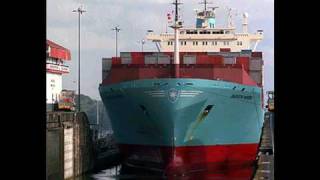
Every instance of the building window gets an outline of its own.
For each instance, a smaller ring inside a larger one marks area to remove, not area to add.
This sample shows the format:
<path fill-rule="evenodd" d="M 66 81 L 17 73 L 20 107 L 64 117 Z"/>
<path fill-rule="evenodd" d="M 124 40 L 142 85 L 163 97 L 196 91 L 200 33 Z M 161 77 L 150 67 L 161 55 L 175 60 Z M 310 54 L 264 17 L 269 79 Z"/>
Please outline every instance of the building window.
<path fill-rule="evenodd" d="M 193 41 L 193 45 L 197 45 L 196 46 L 198 45 L 198 41 Z"/>
<path fill-rule="evenodd" d="M 205 41 L 204 42 L 203 40 L 202 45 L 207 45 L 209 43 Z"/>
<path fill-rule="evenodd" d="M 224 46 L 230 45 L 229 44 L 229 42 L 228 41 L 224 41 Z"/>
<path fill-rule="evenodd" d="M 168 47 L 170 45 L 170 41 L 168 41 Z"/>
<path fill-rule="evenodd" d="M 212 45 L 217 46 L 217 41 L 212 41 Z"/>
<path fill-rule="evenodd" d="M 242 46 L 242 41 L 237 41 L 237 45 L 240 46 Z"/>
<path fill-rule="evenodd" d="M 184 45 L 186 45 L 186 41 L 184 41 Z"/>

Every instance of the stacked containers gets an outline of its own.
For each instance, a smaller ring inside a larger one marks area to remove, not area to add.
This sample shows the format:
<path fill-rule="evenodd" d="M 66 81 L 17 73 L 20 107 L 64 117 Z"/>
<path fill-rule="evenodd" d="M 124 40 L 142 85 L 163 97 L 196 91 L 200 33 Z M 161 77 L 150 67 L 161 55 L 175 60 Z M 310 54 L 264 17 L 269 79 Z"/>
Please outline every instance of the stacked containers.
<path fill-rule="evenodd" d="M 111 68 L 112 58 L 102 58 L 102 80 L 106 78 L 109 73 Z"/>
<path fill-rule="evenodd" d="M 249 57 L 242 57 L 238 56 L 240 57 L 236 57 L 236 64 L 242 65 L 244 69 L 244 70 L 248 72 L 249 70 Z"/>
<path fill-rule="evenodd" d="M 197 63 L 196 59 L 197 61 L 196 55 L 184 55 L 183 58 L 183 64 L 196 64 Z"/>
<path fill-rule="evenodd" d="M 121 62 L 121 64 L 131 64 L 132 61 L 131 54 L 130 52 L 120 52 Z"/>
<path fill-rule="evenodd" d="M 144 56 L 144 63 L 147 64 L 157 64 L 157 57 L 154 55 L 150 55 L 148 54 Z"/>
<path fill-rule="evenodd" d="M 202 55 L 197 55 L 196 60 L 196 64 L 210 64 L 219 65 L 223 64 L 223 57 L 218 55 L 214 56 Z"/>
<path fill-rule="evenodd" d="M 211 64 L 210 61 L 210 59 L 208 55 L 197 55 L 196 58 L 196 64 Z"/>
<path fill-rule="evenodd" d="M 121 58 L 119 57 L 112 57 L 112 65 L 116 65 L 121 64 Z"/>
<path fill-rule="evenodd" d="M 252 79 L 256 82 L 257 82 L 258 85 L 262 86 L 263 82 L 263 75 L 262 77 L 263 71 L 263 67 L 262 52 L 252 52 L 251 59 L 249 65 L 250 75 Z"/>
<path fill-rule="evenodd" d="M 251 57 L 252 53 L 252 50 L 243 50 L 240 52 L 240 56 L 243 57 Z"/>
<path fill-rule="evenodd" d="M 156 53 L 155 55 L 157 58 L 157 63 L 160 64 L 170 64 L 171 63 L 170 56 L 166 54 L 162 53 Z"/>
<path fill-rule="evenodd" d="M 257 58 L 263 59 L 262 58 L 262 52 L 252 52 L 252 57 Z"/>
<path fill-rule="evenodd" d="M 227 57 L 224 57 L 224 64 L 236 64 L 236 58 L 231 56 Z"/>
<path fill-rule="evenodd" d="M 250 71 L 261 71 L 262 69 L 263 62 L 262 59 L 257 59 L 251 58 L 249 66 Z"/>
<path fill-rule="evenodd" d="M 144 54 L 141 52 L 131 52 L 131 54 L 132 62 L 130 63 L 135 64 L 144 64 Z"/>

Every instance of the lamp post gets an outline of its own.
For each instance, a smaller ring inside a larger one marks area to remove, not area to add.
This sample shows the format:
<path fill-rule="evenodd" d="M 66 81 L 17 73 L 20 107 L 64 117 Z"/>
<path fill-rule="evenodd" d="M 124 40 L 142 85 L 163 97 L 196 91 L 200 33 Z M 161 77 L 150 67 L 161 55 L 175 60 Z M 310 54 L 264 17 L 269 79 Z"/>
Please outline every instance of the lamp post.
<path fill-rule="evenodd" d="M 147 42 L 143 39 L 140 41 L 138 41 L 136 42 L 140 44 L 141 42 L 141 49 L 142 53 L 144 49 L 144 44 Z"/>
<path fill-rule="evenodd" d="M 83 10 L 81 6 L 79 7 L 78 8 L 78 9 L 71 11 L 77 13 L 78 13 L 78 111 L 79 113 L 81 109 L 80 102 L 80 18 L 82 14 L 83 13 L 87 11 Z"/>
<path fill-rule="evenodd" d="M 118 57 L 118 39 L 117 35 L 118 33 L 121 29 L 120 30 L 119 26 L 116 26 L 116 27 L 112 29 L 112 30 L 116 32 L 116 43 L 115 41 L 116 49 L 116 57 Z"/>
<path fill-rule="evenodd" d="M 144 51 L 143 49 L 144 43 L 145 45 L 145 40 L 143 38 L 141 42 L 142 46 L 142 53 Z"/>
<path fill-rule="evenodd" d="M 96 116 L 97 120 L 96 124 L 97 122 L 98 135 L 97 136 L 99 140 L 100 129 L 99 120 L 99 103 L 97 99 L 96 101 L 96 112 L 97 110 L 96 114 L 98 114 Z"/>

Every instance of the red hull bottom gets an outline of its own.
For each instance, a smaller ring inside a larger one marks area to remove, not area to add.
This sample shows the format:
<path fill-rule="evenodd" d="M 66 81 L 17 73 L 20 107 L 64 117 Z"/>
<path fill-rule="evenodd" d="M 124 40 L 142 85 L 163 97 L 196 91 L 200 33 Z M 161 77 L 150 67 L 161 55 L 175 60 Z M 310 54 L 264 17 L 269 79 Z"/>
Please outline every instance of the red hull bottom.
<path fill-rule="evenodd" d="M 258 144 L 221 145 L 211 146 L 166 147 L 160 146 L 125 145 L 123 143 L 120 147 L 123 157 L 130 166 L 142 168 L 149 170 L 153 170 L 161 172 L 167 176 L 174 178 L 177 176 L 183 177 L 183 179 L 192 179 L 196 178 L 207 179 L 228 179 L 249 180 L 253 173 L 256 156 L 258 148 Z"/>

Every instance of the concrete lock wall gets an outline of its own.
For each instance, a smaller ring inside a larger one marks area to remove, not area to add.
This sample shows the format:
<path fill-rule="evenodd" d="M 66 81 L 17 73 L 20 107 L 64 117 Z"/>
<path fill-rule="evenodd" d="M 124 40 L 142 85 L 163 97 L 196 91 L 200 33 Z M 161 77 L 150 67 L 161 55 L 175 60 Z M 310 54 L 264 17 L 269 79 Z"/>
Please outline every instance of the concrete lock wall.
<path fill-rule="evenodd" d="M 47 176 L 47 180 L 52 180 L 63 179 L 63 166 L 64 168 L 63 159 L 63 144 L 62 133 L 63 129 L 61 128 L 57 128 L 55 129 L 51 129 L 47 131 L 46 136 L 46 154 Z"/>
<path fill-rule="evenodd" d="M 93 154 L 92 139 L 90 136 L 89 122 L 85 113 L 61 112 L 47 112 L 47 145 L 46 143 L 47 151 L 47 179 L 51 180 L 64 179 L 69 179 L 75 177 L 93 169 Z"/>
<path fill-rule="evenodd" d="M 74 151 L 73 144 L 74 146 L 73 137 L 73 128 L 67 128 L 69 129 L 64 129 L 64 177 L 65 179 L 73 177 L 74 171 L 73 172 L 74 166 L 73 161 L 74 159 L 74 155 L 73 157 L 74 152 L 72 151 Z"/>
<path fill-rule="evenodd" d="M 87 117 L 85 113 L 80 113 L 76 115 L 75 122 L 74 130 L 75 150 L 75 159 L 74 157 L 75 163 L 75 176 L 81 175 L 84 172 L 86 172 L 92 169 L 93 169 L 93 147 L 92 138 L 90 137 L 90 133 L 89 122 Z"/>

